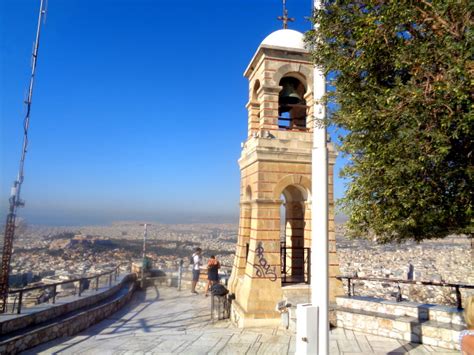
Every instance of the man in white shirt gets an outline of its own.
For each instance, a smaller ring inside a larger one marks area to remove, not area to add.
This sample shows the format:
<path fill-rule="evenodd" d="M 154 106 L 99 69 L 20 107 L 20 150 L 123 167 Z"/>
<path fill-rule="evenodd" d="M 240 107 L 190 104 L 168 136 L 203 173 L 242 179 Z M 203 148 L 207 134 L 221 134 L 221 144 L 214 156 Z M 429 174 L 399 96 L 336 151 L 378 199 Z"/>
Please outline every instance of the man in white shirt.
<path fill-rule="evenodd" d="M 192 282 L 191 293 L 196 294 L 197 294 L 196 290 L 195 290 L 197 282 L 198 282 L 200 274 L 200 268 L 202 264 L 202 257 L 201 259 L 202 249 L 200 248 L 196 248 L 195 252 L 193 254 L 192 258 L 193 262 L 192 277 Z"/>

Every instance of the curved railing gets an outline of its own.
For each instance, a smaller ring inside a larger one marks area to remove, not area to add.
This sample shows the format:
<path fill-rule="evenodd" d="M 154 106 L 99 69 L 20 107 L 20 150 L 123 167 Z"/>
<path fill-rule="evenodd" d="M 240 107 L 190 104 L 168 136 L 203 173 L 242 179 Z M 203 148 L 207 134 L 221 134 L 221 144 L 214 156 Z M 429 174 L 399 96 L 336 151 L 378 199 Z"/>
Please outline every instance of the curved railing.
<path fill-rule="evenodd" d="M 355 285 L 353 281 L 367 281 L 385 283 L 392 283 L 397 285 L 398 291 L 396 298 L 397 303 L 402 301 L 402 295 L 401 291 L 400 284 L 423 285 L 426 286 L 449 287 L 453 288 L 455 292 L 456 296 L 456 305 L 458 309 L 462 309 L 462 296 L 460 290 L 461 288 L 468 289 L 474 289 L 474 285 L 453 283 L 425 281 L 411 280 L 398 279 L 382 278 L 364 277 L 350 276 L 337 276 L 336 278 L 341 281 L 347 278 L 347 289 L 348 287 L 347 295 L 350 296 L 356 295 L 354 293 L 355 289 Z"/>
<path fill-rule="evenodd" d="M 8 295 L 17 295 L 14 300 L 11 310 L 11 313 L 15 313 L 15 307 L 17 314 L 20 314 L 22 309 L 24 296 L 25 292 L 31 292 L 37 290 L 50 290 L 50 297 L 47 298 L 47 303 L 51 300 L 53 304 L 56 302 L 56 298 L 58 294 L 57 290 L 58 286 L 72 283 L 73 284 L 78 283 L 74 287 L 73 295 L 77 295 L 80 296 L 84 290 L 91 289 L 91 286 L 97 291 L 99 287 L 99 282 L 101 278 L 108 275 L 108 286 L 112 287 L 112 281 L 117 279 L 120 273 L 120 267 L 124 265 L 122 263 L 114 268 L 105 272 L 85 277 L 76 278 L 54 283 L 9 290 Z M 7 313 L 8 302 L 7 304 L 5 313 Z M 93 284 L 95 280 L 95 286 Z"/>

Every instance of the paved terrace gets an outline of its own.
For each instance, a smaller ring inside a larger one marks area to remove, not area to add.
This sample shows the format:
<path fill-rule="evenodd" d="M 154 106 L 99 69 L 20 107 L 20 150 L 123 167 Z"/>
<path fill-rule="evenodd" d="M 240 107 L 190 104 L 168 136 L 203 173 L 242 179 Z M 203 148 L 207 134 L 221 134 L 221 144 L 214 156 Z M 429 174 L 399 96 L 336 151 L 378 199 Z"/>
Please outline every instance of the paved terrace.
<path fill-rule="evenodd" d="M 295 334 L 283 328 L 263 328 L 241 329 L 236 328 L 227 320 L 210 322 L 210 297 L 206 298 L 202 295 L 192 295 L 187 291 L 178 292 L 175 288 L 159 287 L 136 293 L 131 303 L 117 313 L 83 332 L 75 336 L 56 340 L 29 350 L 27 354 L 166 354 L 293 354 L 295 350 Z M 459 353 L 424 345 L 416 344 L 340 329 L 332 329 L 330 336 L 330 354 L 424 354 L 428 353 L 447 354 L 455 354 Z"/>

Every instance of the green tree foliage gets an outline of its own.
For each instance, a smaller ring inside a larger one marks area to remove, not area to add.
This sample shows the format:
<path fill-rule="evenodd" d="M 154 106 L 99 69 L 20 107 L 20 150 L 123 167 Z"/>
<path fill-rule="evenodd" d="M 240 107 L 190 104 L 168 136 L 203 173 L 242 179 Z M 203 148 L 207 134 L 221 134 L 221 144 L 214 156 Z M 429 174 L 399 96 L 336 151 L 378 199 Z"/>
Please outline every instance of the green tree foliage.
<path fill-rule="evenodd" d="M 467 0 L 451 1 L 380 1 L 325 1 L 323 10 L 315 11 L 313 21 L 320 24 L 318 35 L 312 30 L 307 35 L 307 41 L 312 49 L 315 63 L 323 68 L 335 89 L 327 94 L 327 100 L 336 104 L 337 108 L 330 118 L 331 122 L 349 133 L 341 137 L 341 150 L 349 156 L 350 161 L 341 174 L 349 180 L 347 192 L 341 203 L 349 217 L 348 226 L 352 235 L 375 235 L 380 243 L 410 239 L 418 240 L 443 237 L 451 233 L 473 233 L 473 154 L 472 75 L 474 70 L 473 57 L 472 3 Z"/>

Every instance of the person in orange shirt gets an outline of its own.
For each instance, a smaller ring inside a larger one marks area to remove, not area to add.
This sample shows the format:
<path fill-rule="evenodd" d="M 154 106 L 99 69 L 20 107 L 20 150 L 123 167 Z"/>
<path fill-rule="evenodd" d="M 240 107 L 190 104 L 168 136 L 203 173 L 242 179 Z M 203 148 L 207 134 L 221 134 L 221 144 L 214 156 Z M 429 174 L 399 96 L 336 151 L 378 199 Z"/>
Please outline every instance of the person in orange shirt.
<path fill-rule="evenodd" d="M 207 264 L 208 270 L 208 283 L 206 289 L 205 296 L 207 297 L 208 296 L 208 292 L 212 285 L 213 285 L 219 282 L 218 269 L 220 268 L 220 264 L 219 262 L 213 254 L 208 261 L 208 266 Z"/>
<path fill-rule="evenodd" d="M 467 329 L 462 331 L 460 334 L 461 351 L 463 355 L 474 355 L 474 296 L 470 296 L 466 301 L 466 305 L 464 311 L 464 315 L 467 327 Z"/>

